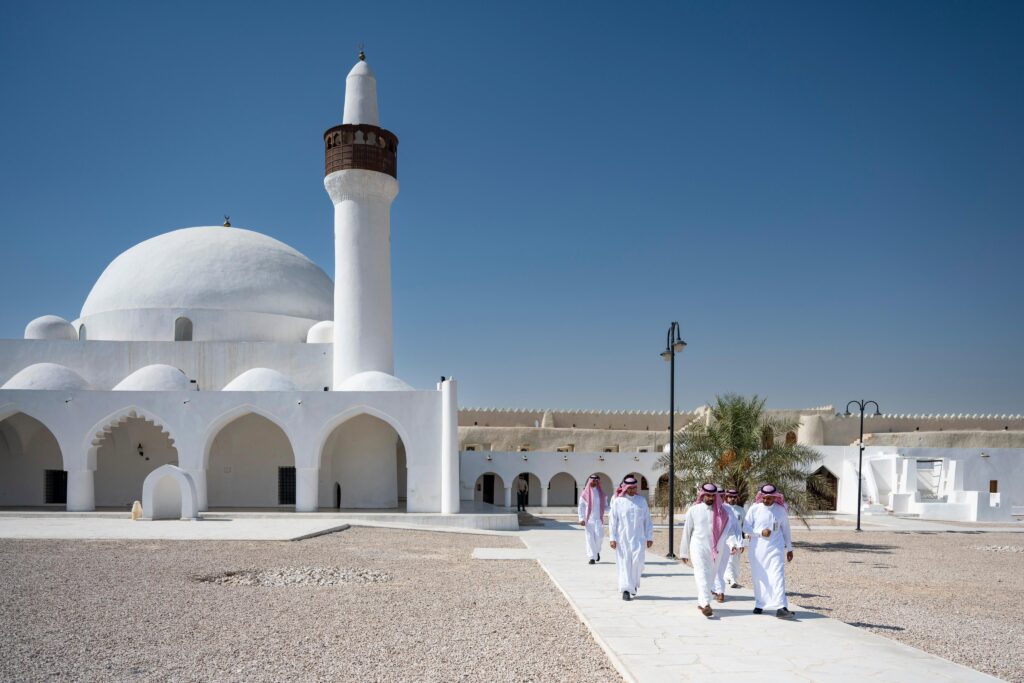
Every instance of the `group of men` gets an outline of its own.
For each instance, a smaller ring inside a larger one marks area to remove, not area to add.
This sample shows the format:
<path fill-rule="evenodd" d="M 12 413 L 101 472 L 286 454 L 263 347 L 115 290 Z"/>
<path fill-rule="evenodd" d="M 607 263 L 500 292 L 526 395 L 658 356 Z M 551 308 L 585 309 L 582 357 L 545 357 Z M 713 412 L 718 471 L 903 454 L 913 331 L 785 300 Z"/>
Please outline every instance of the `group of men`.
<path fill-rule="evenodd" d="M 711 602 L 725 603 L 725 589 L 739 587 L 740 556 L 748 547 L 755 600 L 754 614 L 761 614 L 766 609 L 775 609 L 777 617 L 788 620 L 795 617 L 788 609 L 784 571 L 785 564 L 793 559 L 792 541 L 784 495 L 769 483 L 758 488 L 754 503 L 746 510 L 738 504 L 739 492 L 733 489 L 725 490 L 708 482 L 700 488 L 697 500 L 687 509 L 680 547 L 682 563 L 692 567 L 697 589 L 697 608 L 707 618 L 713 617 Z M 604 517 L 608 515 L 610 547 L 615 551 L 618 574 L 618 589 L 627 602 L 637 595 L 644 566 L 646 550 L 653 546 L 653 525 L 647 501 L 639 495 L 637 479 L 631 475 L 625 477 L 608 503 L 597 474 L 590 476 L 578 503 L 579 523 L 585 530 L 588 564 L 599 562 L 604 533 Z"/>

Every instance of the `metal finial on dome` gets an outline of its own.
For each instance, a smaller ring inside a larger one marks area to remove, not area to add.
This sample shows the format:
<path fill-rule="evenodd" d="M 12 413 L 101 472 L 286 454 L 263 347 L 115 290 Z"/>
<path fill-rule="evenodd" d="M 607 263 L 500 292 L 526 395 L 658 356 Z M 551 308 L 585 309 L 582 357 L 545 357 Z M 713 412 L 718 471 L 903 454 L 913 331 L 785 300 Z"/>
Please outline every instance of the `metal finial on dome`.
<path fill-rule="evenodd" d="M 231 224 L 229 218 L 230 218 L 228 215 L 224 215 L 224 220 L 223 227 L 231 227 Z"/>
<path fill-rule="evenodd" d="M 359 61 L 365 61 L 366 58 L 363 43 L 359 43 Z"/>

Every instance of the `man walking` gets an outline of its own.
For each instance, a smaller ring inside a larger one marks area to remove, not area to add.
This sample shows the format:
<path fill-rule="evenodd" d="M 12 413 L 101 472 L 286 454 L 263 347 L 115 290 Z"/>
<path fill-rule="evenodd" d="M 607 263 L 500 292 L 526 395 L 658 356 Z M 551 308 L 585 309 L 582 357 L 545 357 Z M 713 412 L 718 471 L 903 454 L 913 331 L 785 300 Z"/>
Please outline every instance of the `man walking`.
<path fill-rule="evenodd" d="M 725 586 L 732 588 L 739 588 L 740 562 L 740 556 L 744 551 L 745 542 L 734 554 L 729 555 L 720 570 L 716 582 L 715 590 L 720 593 L 724 593 Z M 744 513 L 743 507 L 738 504 L 739 497 L 737 489 L 728 489 L 725 493 L 725 508 L 733 517 L 736 521 L 737 529 L 742 529 Z"/>
<path fill-rule="evenodd" d="M 736 547 L 741 544 L 741 538 L 734 518 L 724 508 L 716 485 L 708 483 L 701 487 L 698 498 L 687 511 L 680 545 L 682 562 L 693 568 L 697 589 L 697 608 L 706 617 L 710 618 L 713 614 L 710 602 L 719 564 L 726 555 L 736 553 Z M 714 593 L 714 598 L 719 602 L 724 602 L 724 593 Z"/>
<path fill-rule="evenodd" d="M 603 543 L 604 529 L 603 521 L 606 503 L 600 481 L 600 477 L 596 474 L 592 474 L 589 478 L 579 501 L 578 507 L 579 523 L 585 530 L 585 546 L 590 565 L 600 561 L 600 551 Z"/>
<path fill-rule="evenodd" d="M 619 486 L 611 503 L 609 515 L 610 531 L 610 547 L 615 550 L 618 574 L 618 589 L 622 594 L 623 600 L 629 601 L 636 595 L 644 567 L 646 549 L 653 545 L 653 524 L 646 500 L 637 494 L 638 483 L 635 477 L 628 475 Z"/>
<path fill-rule="evenodd" d="M 783 495 L 772 484 L 765 484 L 758 491 L 755 502 L 745 514 L 743 530 L 750 538 L 750 561 L 755 600 L 754 614 L 761 614 L 765 608 L 776 608 L 776 617 L 792 620 L 795 616 L 788 609 L 784 573 L 785 563 L 793 560 L 793 550 L 790 528 Z"/>

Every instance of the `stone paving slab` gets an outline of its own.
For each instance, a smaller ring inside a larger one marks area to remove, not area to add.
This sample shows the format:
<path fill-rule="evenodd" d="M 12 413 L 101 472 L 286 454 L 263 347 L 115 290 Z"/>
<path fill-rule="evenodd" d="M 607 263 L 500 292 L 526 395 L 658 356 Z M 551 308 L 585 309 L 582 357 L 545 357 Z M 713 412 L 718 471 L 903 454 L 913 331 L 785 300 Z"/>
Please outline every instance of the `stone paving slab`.
<path fill-rule="evenodd" d="M 488 560 L 529 560 L 536 559 L 536 555 L 533 551 L 523 548 L 494 548 L 482 547 L 473 549 L 472 554 L 473 559 Z"/>
<path fill-rule="evenodd" d="M 731 589 L 724 604 L 713 603 L 715 617 L 707 620 L 696 608 L 696 586 L 690 569 L 679 563 L 650 553 L 637 598 L 627 603 L 618 592 L 614 554 L 605 542 L 601 563 L 589 565 L 585 559 L 583 530 L 574 525 L 550 523 L 543 528 L 523 530 L 519 535 L 591 630 L 595 638 L 627 681 L 653 682 L 666 681 L 722 681 L 740 677 L 767 683 L 774 681 L 810 681 L 834 683 L 877 681 L 892 683 L 924 681 L 978 683 L 999 680 L 903 644 L 790 605 L 797 614 L 797 622 L 781 621 L 770 614 L 752 615 L 753 595 L 749 589 Z"/>
<path fill-rule="evenodd" d="M 348 527 L 335 519 L 314 520 L 306 519 L 227 519 L 187 521 L 175 520 L 133 521 L 128 518 L 57 518 L 35 517 L 27 518 L 8 517 L 0 519 L 0 538 L 27 539 L 116 540 L 294 540 Z"/>

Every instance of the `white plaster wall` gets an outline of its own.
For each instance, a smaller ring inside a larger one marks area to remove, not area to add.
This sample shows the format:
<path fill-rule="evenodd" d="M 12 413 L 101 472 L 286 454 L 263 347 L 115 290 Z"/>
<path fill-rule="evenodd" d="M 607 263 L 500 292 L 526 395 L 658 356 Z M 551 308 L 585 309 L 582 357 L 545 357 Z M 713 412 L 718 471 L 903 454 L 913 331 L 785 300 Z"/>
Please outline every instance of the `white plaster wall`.
<path fill-rule="evenodd" d="M 380 419 L 367 415 L 359 415 L 337 427 L 328 440 L 321 460 L 320 475 L 320 496 L 322 501 L 332 501 L 335 484 L 341 486 L 341 508 L 396 508 L 398 503 L 398 436 L 394 429 Z"/>
<path fill-rule="evenodd" d="M 644 449 L 650 452 L 660 452 L 663 446 L 668 443 L 668 431 L 573 428 L 504 427 L 459 426 L 460 451 L 468 444 L 478 445 L 482 450 L 505 451 L 515 451 L 524 446 L 531 451 L 554 451 L 571 443 L 576 452 L 601 452 L 606 448 L 634 452 Z"/>
<path fill-rule="evenodd" d="M 94 389 L 110 389 L 133 372 L 152 364 L 166 364 L 180 369 L 191 379 L 196 379 L 202 391 L 219 390 L 244 371 L 258 367 L 274 369 L 289 377 L 300 390 L 317 391 L 331 384 L 331 346 L 326 344 L 240 343 L 216 342 L 147 342 L 0 340 L 0 386 L 24 367 L 41 362 L 52 362 L 67 366 L 85 378 Z"/>
<path fill-rule="evenodd" d="M 182 518 L 181 484 L 172 477 L 165 475 L 158 480 L 153 493 L 152 510 L 146 511 L 152 519 L 178 519 Z"/>
<path fill-rule="evenodd" d="M 141 500 L 143 483 L 148 473 L 165 464 L 177 464 L 177 451 L 162 432 L 155 426 L 135 417 L 113 428 L 96 450 L 95 493 L 95 503 L 97 507 L 114 507 L 129 509 L 135 500 Z M 145 456 L 140 457 L 137 448 L 141 442 Z"/>
<path fill-rule="evenodd" d="M 207 475 L 208 507 L 278 507 L 278 467 L 295 467 L 295 458 L 287 436 L 281 428 L 262 415 L 248 414 L 233 421 L 218 432 L 211 447 Z"/>
<path fill-rule="evenodd" d="M 0 506 L 33 506 L 45 504 L 45 470 L 63 470 L 63 463 L 59 446 L 53 434 L 42 424 L 29 416 L 19 413 L 0 422 Z"/>
<path fill-rule="evenodd" d="M 194 328 L 192 341 L 305 343 L 308 331 L 319 319 L 265 313 L 211 309 L 183 308 L 173 309 L 160 308 L 111 311 L 85 316 L 72 322 L 76 330 L 83 324 L 87 327 L 87 341 L 174 341 L 175 321 L 181 317 L 190 319 Z"/>

